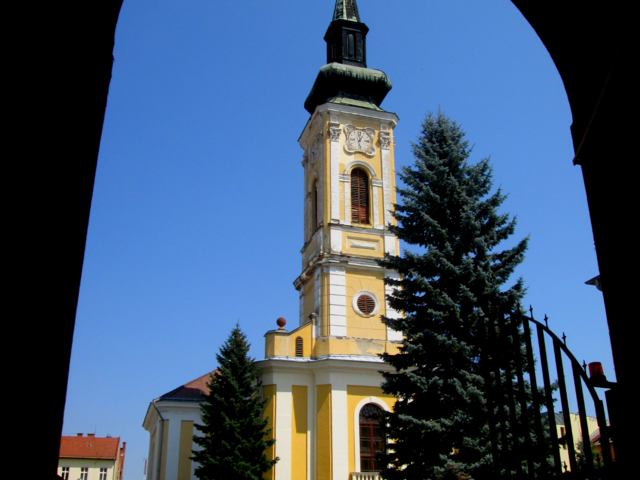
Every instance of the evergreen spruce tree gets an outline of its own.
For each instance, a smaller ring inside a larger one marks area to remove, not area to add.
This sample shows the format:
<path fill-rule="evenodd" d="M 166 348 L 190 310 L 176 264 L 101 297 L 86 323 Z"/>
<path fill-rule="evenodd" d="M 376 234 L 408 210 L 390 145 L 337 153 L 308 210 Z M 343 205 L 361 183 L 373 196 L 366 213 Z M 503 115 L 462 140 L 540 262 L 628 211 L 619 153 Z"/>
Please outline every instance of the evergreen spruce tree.
<path fill-rule="evenodd" d="M 403 202 L 394 208 L 398 226 L 389 227 L 401 240 L 416 247 L 417 252 L 404 251 L 402 256 L 387 256 L 379 263 L 385 268 L 397 271 L 401 276 L 400 280 L 386 279 L 395 288 L 388 298 L 391 308 L 404 313 L 400 319 L 383 318 L 383 322 L 394 330 L 403 332 L 405 339 L 397 355 L 384 354 L 383 359 L 395 368 L 395 372 L 384 373 L 383 390 L 398 397 L 392 414 L 387 415 L 387 436 L 395 441 L 381 461 L 389 467 L 381 473 L 387 479 L 438 479 L 487 478 L 491 476 L 491 452 L 482 369 L 479 360 L 484 318 L 505 318 L 521 313 L 520 301 L 524 293 L 522 279 L 507 289 L 503 286 L 518 264 L 523 261 L 528 239 L 524 239 L 512 248 L 498 251 L 497 245 L 514 233 L 515 220 L 497 210 L 506 198 L 499 189 L 491 194 L 492 176 L 488 158 L 472 165 L 467 162 L 471 150 L 460 127 L 441 112 L 427 115 L 422 127 L 422 133 L 413 149 L 415 165 L 403 168 L 399 175 L 406 186 L 397 190 Z"/>
<path fill-rule="evenodd" d="M 266 428 L 267 420 L 263 418 L 263 409 L 267 399 L 261 399 L 259 391 L 261 384 L 258 380 L 259 373 L 254 364 L 254 360 L 248 356 L 249 348 L 246 337 L 237 324 L 216 356 L 219 366 L 210 379 L 208 386 L 210 390 L 201 406 L 203 425 L 194 425 L 204 436 L 194 436 L 193 441 L 203 449 L 193 452 L 193 458 L 199 465 L 195 473 L 200 480 L 233 479 L 244 479 L 257 480 L 277 462 L 268 458 L 265 451 L 274 444 L 275 440 L 265 438 L 271 431 Z"/>

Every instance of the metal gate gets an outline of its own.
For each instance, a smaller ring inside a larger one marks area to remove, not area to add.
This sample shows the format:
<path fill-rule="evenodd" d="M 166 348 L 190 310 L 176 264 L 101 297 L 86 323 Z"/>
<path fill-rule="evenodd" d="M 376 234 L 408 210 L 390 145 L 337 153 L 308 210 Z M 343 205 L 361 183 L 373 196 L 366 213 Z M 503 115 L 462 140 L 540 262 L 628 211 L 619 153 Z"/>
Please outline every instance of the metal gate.
<path fill-rule="evenodd" d="M 581 366 L 566 345 L 566 336 L 561 341 L 548 327 L 548 319 L 545 315 L 545 325 L 534 319 L 530 308 L 531 316 L 515 316 L 502 320 L 487 320 L 480 335 L 484 342 L 481 348 L 481 362 L 486 389 L 489 430 L 493 463 L 494 478 L 550 478 L 557 477 L 593 480 L 615 478 L 610 445 L 610 430 L 607 424 L 604 407 L 585 371 L 587 365 Z M 572 429 L 564 368 L 562 360 L 563 355 L 570 360 L 581 430 L 582 452 L 576 452 L 575 435 Z M 592 456 L 585 404 L 584 387 L 594 403 L 602 450 L 602 459 Z M 558 438 L 553 396 L 556 388 L 559 393 L 566 435 Z M 536 375 L 532 335 L 532 330 L 536 331 L 542 374 L 542 389 Z M 551 339 L 550 345 L 555 358 L 557 383 L 551 383 L 545 336 Z M 569 465 L 563 464 L 560 459 L 560 447 L 568 449 Z M 546 407 L 546 414 L 540 411 Z"/>

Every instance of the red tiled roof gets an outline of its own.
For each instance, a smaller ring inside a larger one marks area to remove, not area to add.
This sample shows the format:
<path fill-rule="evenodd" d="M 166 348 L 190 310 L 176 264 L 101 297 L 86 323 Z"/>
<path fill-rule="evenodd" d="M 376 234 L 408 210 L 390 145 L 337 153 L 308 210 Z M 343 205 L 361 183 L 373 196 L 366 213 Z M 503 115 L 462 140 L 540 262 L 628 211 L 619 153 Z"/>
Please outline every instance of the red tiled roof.
<path fill-rule="evenodd" d="M 163 395 L 159 399 L 160 401 L 165 400 L 200 400 L 209 393 L 209 389 L 207 386 L 210 380 L 210 375 L 213 375 L 217 371 L 214 370 L 171 391 Z"/>
<path fill-rule="evenodd" d="M 120 441 L 120 437 L 110 438 L 79 436 L 62 436 L 59 455 L 60 458 L 80 458 L 117 459 Z"/>

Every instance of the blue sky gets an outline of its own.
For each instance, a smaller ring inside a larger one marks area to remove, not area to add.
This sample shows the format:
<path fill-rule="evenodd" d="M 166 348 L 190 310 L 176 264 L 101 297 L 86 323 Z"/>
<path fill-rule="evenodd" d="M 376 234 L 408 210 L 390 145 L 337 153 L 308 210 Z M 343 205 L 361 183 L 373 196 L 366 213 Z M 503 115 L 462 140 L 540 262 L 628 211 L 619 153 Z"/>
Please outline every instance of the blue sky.
<path fill-rule="evenodd" d="M 320 67 L 327 61 L 323 37 L 331 17 L 334 1 L 224 2 L 124 1 L 116 34 L 115 59 L 98 165 L 79 300 L 63 434 L 88 433 L 117 436 L 127 443 L 126 478 L 141 478 L 149 437 L 141 426 L 149 401 L 215 368 L 215 354 L 237 320 L 248 334 L 254 358 L 264 357 L 264 335 L 281 315 L 296 324 L 299 300 L 292 283 L 300 272 L 300 249 L 303 243 L 301 150 L 296 141 L 309 116 L 302 106 Z M 410 142 L 416 139 L 426 112 L 441 109 L 462 125 L 473 148 L 471 162 L 491 156 L 495 182 L 510 194 L 502 209 L 518 216 L 514 241 L 531 234 L 528 256 L 516 272 L 529 287 L 525 302 L 533 305 L 538 318 L 548 313 L 551 327 L 559 336 L 566 332 L 568 345 L 580 361 L 601 361 L 610 379 L 615 379 L 602 297 L 596 289 L 583 284 L 598 272 L 581 171 L 572 165 L 571 116 L 562 82 L 547 52 L 533 30 L 510 2 L 359 0 L 361 19 L 371 28 L 367 38 L 369 67 L 384 70 L 394 85 L 382 106 L 401 117 L 395 133 L 397 166 L 411 164 Z"/>

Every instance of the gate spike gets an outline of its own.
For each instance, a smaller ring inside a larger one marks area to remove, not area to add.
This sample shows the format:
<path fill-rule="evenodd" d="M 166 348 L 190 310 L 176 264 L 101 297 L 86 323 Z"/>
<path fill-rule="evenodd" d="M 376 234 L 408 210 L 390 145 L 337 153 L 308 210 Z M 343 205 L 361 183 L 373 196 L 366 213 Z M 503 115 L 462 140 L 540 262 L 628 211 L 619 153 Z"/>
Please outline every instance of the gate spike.
<path fill-rule="evenodd" d="M 565 345 L 566 345 L 566 338 L 567 338 L 565 334 L 565 332 L 563 332 L 563 334 L 562 338 Z"/>
<path fill-rule="evenodd" d="M 548 318 L 546 314 L 545 315 L 544 319 L 547 329 L 548 327 Z"/>
<path fill-rule="evenodd" d="M 534 318 L 533 315 L 533 309 L 531 305 L 530 304 L 529 312 L 530 310 L 530 314 L 532 319 Z"/>
<path fill-rule="evenodd" d="M 583 358 L 583 368 L 585 371 L 585 373 L 587 369 L 587 365 L 585 360 Z"/>

